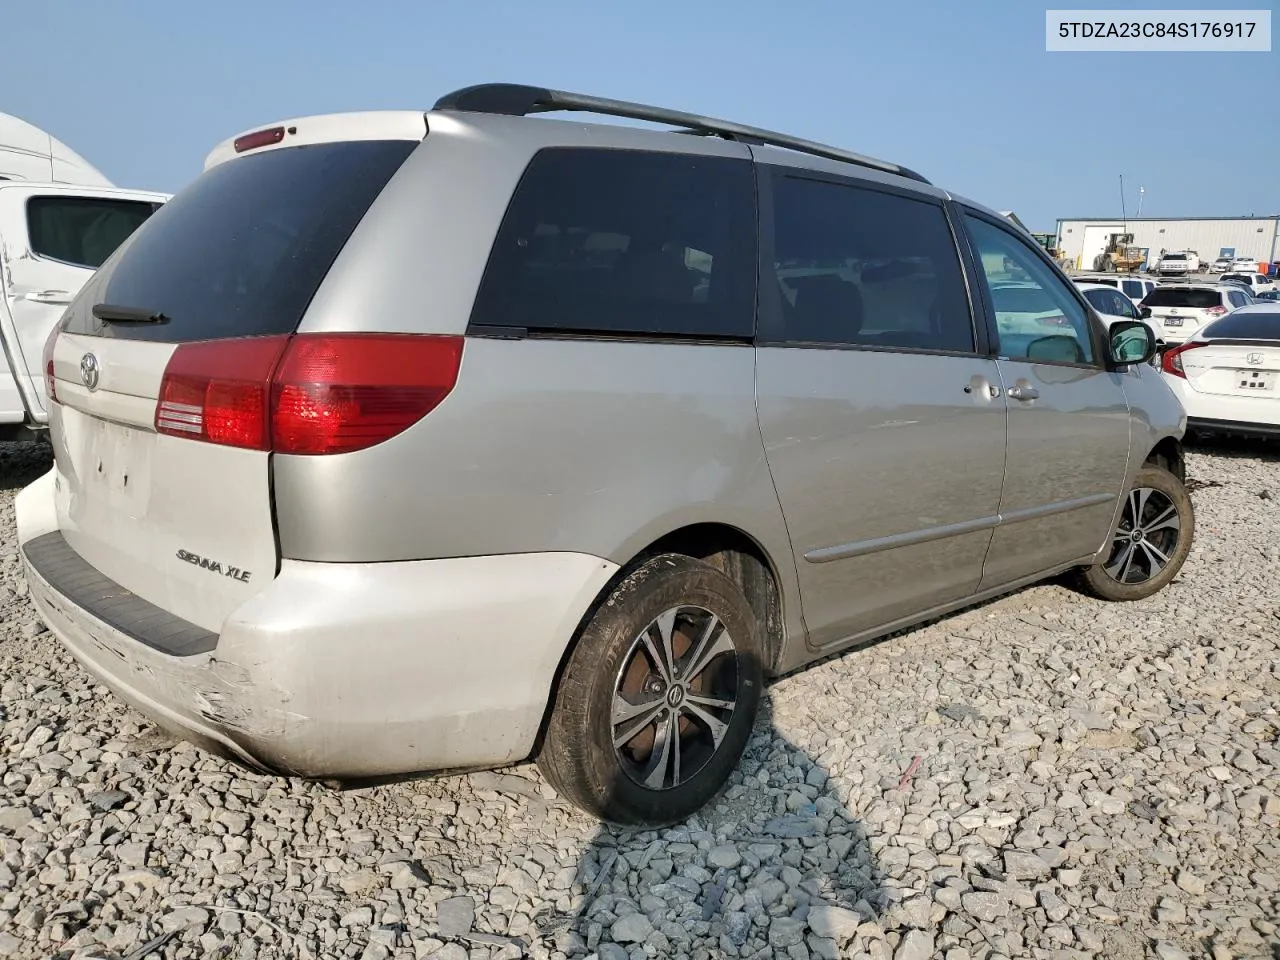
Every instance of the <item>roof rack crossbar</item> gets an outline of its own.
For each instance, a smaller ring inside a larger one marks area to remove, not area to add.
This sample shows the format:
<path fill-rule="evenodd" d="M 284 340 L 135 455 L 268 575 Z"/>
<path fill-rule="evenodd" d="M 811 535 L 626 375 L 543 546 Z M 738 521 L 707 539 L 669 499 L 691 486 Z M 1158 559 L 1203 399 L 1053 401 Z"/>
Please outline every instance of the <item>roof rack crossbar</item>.
<path fill-rule="evenodd" d="M 436 102 L 434 109 L 518 116 L 557 111 L 578 111 L 666 124 L 684 128 L 683 132 L 714 135 L 744 143 L 767 144 L 838 161 L 851 163 L 929 184 L 925 177 L 903 166 L 821 143 L 736 123 L 649 105 L 518 84 L 488 83 L 463 88 L 444 95 Z"/>

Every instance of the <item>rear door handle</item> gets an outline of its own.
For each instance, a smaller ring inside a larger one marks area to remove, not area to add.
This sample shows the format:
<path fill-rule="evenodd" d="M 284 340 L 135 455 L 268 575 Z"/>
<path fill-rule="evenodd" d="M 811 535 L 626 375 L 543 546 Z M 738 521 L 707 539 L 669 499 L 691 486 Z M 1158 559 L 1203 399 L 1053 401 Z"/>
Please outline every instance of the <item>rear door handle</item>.
<path fill-rule="evenodd" d="M 1035 387 L 1028 384 L 1018 384 L 1008 389 L 1008 395 L 1012 398 L 1023 401 L 1033 400 L 1039 397 L 1039 392 Z"/>

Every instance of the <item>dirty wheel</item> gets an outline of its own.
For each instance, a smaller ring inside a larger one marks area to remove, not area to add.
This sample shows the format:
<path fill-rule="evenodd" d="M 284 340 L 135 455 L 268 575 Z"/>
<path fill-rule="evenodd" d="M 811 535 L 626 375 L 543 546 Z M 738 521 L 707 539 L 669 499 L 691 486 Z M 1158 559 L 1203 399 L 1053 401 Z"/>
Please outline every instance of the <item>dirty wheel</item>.
<path fill-rule="evenodd" d="M 1177 576 L 1191 548 L 1194 532 L 1194 509 L 1184 484 L 1162 467 L 1147 464 L 1139 473 L 1121 508 L 1121 513 L 1106 559 L 1082 571 L 1081 584 L 1086 591 L 1105 600 L 1125 601 L 1142 599 L 1157 593 Z"/>
<path fill-rule="evenodd" d="M 762 686 L 758 622 L 738 585 L 714 567 L 682 555 L 664 555 L 646 562 L 622 580 L 586 623 L 558 688 L 538 765 L 560 794 L 597 817 L 616 823 L 658 825 L 680 821 L 698 810 L 721 788 L 739 759 L 754 721 Z"/>

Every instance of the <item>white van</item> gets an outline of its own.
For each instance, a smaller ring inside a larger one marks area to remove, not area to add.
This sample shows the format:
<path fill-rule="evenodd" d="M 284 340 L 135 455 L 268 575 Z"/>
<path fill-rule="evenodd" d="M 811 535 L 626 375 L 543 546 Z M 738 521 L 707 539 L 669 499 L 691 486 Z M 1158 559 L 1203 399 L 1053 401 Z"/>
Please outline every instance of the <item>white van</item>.
<path fill-rule="evenodd" d="M 30 439 L 41 436 L 47 422 L 44 372 L 41 367 L 44 344 L 68 304 L 101 263 L 168 198 L 166 194 L 119 189 L 83 158 L 38 128 L 0 113 L 0 348 L 0 441 Z"/>
<path fill-rule="evenodd" d="M 0 181 L 14 180 L 73 184 L 109 187 L 113 185 L 103 174 L 77 153 L 42 129 L 11 115 L 0 113 Z"/>

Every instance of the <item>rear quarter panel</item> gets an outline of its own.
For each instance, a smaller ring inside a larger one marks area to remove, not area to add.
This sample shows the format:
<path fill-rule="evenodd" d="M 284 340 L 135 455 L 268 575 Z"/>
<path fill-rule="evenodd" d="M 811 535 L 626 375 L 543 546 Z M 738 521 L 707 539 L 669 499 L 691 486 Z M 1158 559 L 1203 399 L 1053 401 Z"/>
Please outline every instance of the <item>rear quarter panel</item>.
<path fill-rule="evenodd" d="M 748 346 L 561 340 L 467 340 L 458 384 L 441 406 L 400 436 L 361 452 L 327 457 L 274 456 L 275 503 L 282 551 L 285 558 L 321 561 L 387 561 L 553 551 L 583 552 L 624 565 L 657 538 L 690 524 L 713 522 L 734 526 L 761 544 L 781 577 L 784 602 L 796 596 L 795 570 L 787 534 L 764 454 L 754 403 L 754 350 Z"/>

